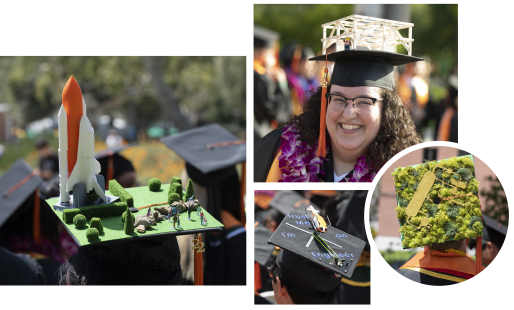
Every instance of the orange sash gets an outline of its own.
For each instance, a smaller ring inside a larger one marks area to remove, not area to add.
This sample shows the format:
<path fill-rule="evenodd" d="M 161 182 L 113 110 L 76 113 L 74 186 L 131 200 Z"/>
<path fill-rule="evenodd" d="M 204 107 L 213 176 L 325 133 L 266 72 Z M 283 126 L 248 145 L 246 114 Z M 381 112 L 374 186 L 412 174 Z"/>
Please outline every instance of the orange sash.
<path fill-rule="evenodd" d="M 456 275 L 465 274 L 471 277 L 477 274 L 475 262 L 471 258 L 462 256 L 453 252 L 448 253 L 435 250 L 425 250 L 418 253 L 401 267 L 399 269 L 407 269 L 420 268 L 430 270 L 444 270 L 452 272 Z M 481 266 L 481 270 L 485 269 Z"/>

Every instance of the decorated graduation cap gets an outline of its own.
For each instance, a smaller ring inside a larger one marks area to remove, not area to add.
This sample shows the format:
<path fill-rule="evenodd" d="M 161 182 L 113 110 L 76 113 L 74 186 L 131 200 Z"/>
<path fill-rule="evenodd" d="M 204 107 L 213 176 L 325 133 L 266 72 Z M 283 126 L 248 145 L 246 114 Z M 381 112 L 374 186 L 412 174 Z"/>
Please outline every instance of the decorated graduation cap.
<path fill-rule="evenodd" d="M 483 228 L 481 207 L 478 195 L 478 184 L 475 174 L 475 168 L 472 154 L 438 161 L 432 161 L 409 167 L 399 167 L 392 173 L 396 187 L 397 203 L 396 211 L 400 226 L 402 248 L 412 248 L 471 238 L 477 238 L 477 245 L 482 243 Z M 477 246 L 476 272 L 480 272 L 482 267 L 482 248 Z"/>
<path fill-rule="evenodd" d="M 0 179 L 0 228 L 4 225 L 17 210 L 27 204 L 33 205 L 33 237 L 35 241 L 39 241 L 40 228 L 39 215 L 40 217 L 41 200 L 39 196 L 39 188 L 43 181 L 23 159 L 19 159 L 4 173 Z"/>
<path fill-rule="evenodd" d="M 277 258 L 276 263 L 286 277 L 309 289 L 324 292 L 330 291 L 337 287 L 341 280 L 341 276 L 351 278 L 365 245 L 365 241 L 327 224 L 320 217 L 315 208 L 308 207 L 304 212 L 292 211 L 288 213 L 277 229 L 270 238 L 269 243 L 282 248 Z"/>
<path fill-rule="evenodd" d="M 223 225 L 205 210 L 201 214 L 197 214 L 202 208 L 198 201 L 186 196 L 195 191 L 192 186 L 185 191 L 180 178 L 170 176 L 171 184 L 161 184 L 161 180 L 142 187 L 125 188 L 115 180 L 109 180 L 109 190 L 105 190 L 103 177 L 98 174 L 102 168 L 94 156 L 94 131 L 86 115 L 86 105 L 76 80 L 71 76 L 63 91 L 63 104 L 59 113 L 59 140 L 60 196 L 46 200 L 51 209 L 61 221 L 79 247 L 81 253 L 88 256 L 135 265 L 139 265 L 155 269 L 164 264 L 173 264 L 172 257 L 180 256 L 176 242 L 175 235 L 196 234 L 195 245 L 195 273 L 202 268 L 201 260 L 203 249 L 200 233 L 222 230 Z M 195 283 L 202 284 L 201 277 L 195 276 Z M 73 195 L 68 194 L 73 189 Z M 116 152 L 112 150 L 105 153 Z"/>
<path fill-rule="evenodd" d="M 399 221 L 402 244 L 402 248 L 413 248 L 438 243 L 475 237 L 481 237 L 483 225 L 481 219 L 482 215 L 478 196 L 478 183 L 475 176 L 475 169 L 472 154 L 438 161 L 432 161 L 413 166 L 397 168 L 392 174 L 395 182 L 397 201 L 396 213 Z"/>
<path fill-rule="evenodd" d="M 95 153 L 95 157 L 100 164 L 101 168 L 100 174 L 104 177 L 106 184 L 106 189 L 109 189 L 108 184 L 111 179 L 116 179 L 126 172 L 135 171 L 134 167 L 131 162 L 119 153 L 137 145 L 137 141 L 132 143 L 123 145 L 100 151 Z"/>
<path fill-rule="evenodd" d="M 412 56 L 412 28 L 415 24 L 357 15 L 351 15 L 323 25 L 323 36 L 321 40 L 323 45 L 323 55 L 315 57 L 308 60 L 335 61 L 330 83 L 328 79 L 328 67 L 324 68 L 324 76 L 321 83 L 322 89 L 319 144 L 317 156 L 326 156 L 325 122 L 327 103 L 327 88 L 329 84 L 350 87 L 366 86 L 393 89 L 394 85 L 393 71 L 395 66 L 423 60 L 424 59 Z M 407 51 L 407 55 L 394 52 L 395 46 L 402 44 Z M 326 49 L 335 43 L 337 52 L 326 55 Z M 408 38 L 404 38 L 399 32 L 400 29 L 408 29 Z M 327 30 L 331 31 L 327 37 Z"/>

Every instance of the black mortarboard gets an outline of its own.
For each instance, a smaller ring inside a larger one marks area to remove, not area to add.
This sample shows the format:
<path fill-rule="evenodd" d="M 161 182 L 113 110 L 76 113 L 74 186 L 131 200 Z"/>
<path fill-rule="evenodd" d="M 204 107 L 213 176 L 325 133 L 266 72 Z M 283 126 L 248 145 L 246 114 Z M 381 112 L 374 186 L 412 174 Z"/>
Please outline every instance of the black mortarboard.
<path fill-rule="evenodd" d="M 367 239 L 364 220 L 364 211 L 366 198 L 368 191 L 353 191 L 350 198 L 344 200 L 337 205 L 338 220 L 335 225 L 336 227 L 344 230 L 362 240 L 367 244 L 363 250 L 370 251 L 370 245 Z"/>
<path fill-rule="evenodd" d="M 280 225 L 270 238 L 269 243 L 283 248 L 275 261 L 286 277 L 309 289 L 324 292 L 332 291 L 340 282 L 340 275 L 351 278 L 366 242 L 327 224 L 327 232 L 314 234 L 314 228 L 311 221 L 312 215 L 310 214 L 291 211 L 286 216 Z M 333 257 L 337 257 L 337 262 Z"/>
<path fill-rule="evenodd" d="M 0 179 L 0 226 L 2 226 L 17 209 L 37 190 L 43 181 L 39 176 L 34 174 L 32 169 L 23 159 L 19 159 L 4 173 Z"/>
<path fill-rule="evenodd" d="M 268 244 L 268 242 L 272 235 L 272 232 L 259 222 L 254 230 L 255 238 L 255 262 L 262 266 L 266 266 L 270 257 L 272 256 L 275 246 Z"/>
<path fill-rule="evenodd" d="M 109 179 L 109 174 L 112 173 L 112 178 L 115 179 L 123 173 L 129 171 L 135 171 L 134 167 L 131 162 L 119 153 L 129 148 L 137 145 L 137 142 L 136 142 L 100 151 L 95 153 L 95 157 L 101 165 L 101 169 L 100 173 L 108 183 Z M 112 172 L 109 172 L 109 161 L 112 160 Z"/>
<path fill-rule="evenodd" d="M 207 189 L 207 203 L 206 208 L 214 218 L 221 221 L 221 209 L 226 210 L 239 220 L 244 221 L 244 214 L 241 202 L 241 191 L 239 179 L 235 165 L 246 161 L 246 145 L 244 140 L 240 140 L 218 124 L 212 124 L 181 132 L 175 135 L 162 138 L 161 141 L 174 151 L 186 161 L 186 170 L 191 180 Z M 227 262 L 224 248 L 229 242 L 225 240 L 222 234 L 209 234 L 205 236 L 206 254 L 205 268 L 206 272 L 205 284 L 222 284 L 227 275 L 223 268 L 218 267 Z"/>
<path fill-rule="evenodd" d="M 175 135 L 162 138 L 161 141 L 183 158 L 190 164 L 205 174 L 246 161 L 246 144 L 244 140 L 240 140 L 218 124 L 212 124 L 184 131 Z"/>
<path fill-rule="evenodd" d="M 260 26 L 254 25 L 254 47 L 268 48 L 272 47 L 275 42 L 279 40 L 280 36 L 278 33 Z"/>
<path fill-rule="evenodd" d="M 301 195 L 294 191 L 286 190 L 277 193 L 271 201 L 269 206 L 278 211 L 283 215 L 287 214 L 291 211 L 304 212 L 306 207 L 313 205 L 314 209 L 319 209 L 318 207 L 310 202 L 310 200 Z"/>
<path fill-rule="evenodd" d="M 484 224 L 482 242 L 483 245 L 490 241 L 497 246 L 501 248 L 505 240 L 508 228 L 507 226 L 503 225 L 490 217 L 484 214 L 482 215 Z"/>
<path fill-rule="evenodd" d="M 423 60 L 422 58 L 391 52 L 376 50 L 343 50 L 326 55 L 328 56 L 323 55 L 311 58 L 309 60 L 331 61 L 335 62 L 333 71 L 331 77 L 330 84 L 349 87 L 367 86 L 384 88 L 392 90 L 394 86 L 393 70 L 395 66 Z"/>

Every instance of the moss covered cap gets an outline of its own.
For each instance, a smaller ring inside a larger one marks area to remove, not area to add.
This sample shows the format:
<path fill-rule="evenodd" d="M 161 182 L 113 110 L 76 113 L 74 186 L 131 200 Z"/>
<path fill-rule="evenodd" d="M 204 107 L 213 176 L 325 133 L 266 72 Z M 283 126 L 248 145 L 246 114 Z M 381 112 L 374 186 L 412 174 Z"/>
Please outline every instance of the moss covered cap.
<path fill-rule="evenodd" d="M 433 244 L 482 236 L 482 228 L 480 202 L 478 196 L 478 183 L 475 176 L 473 157 L 470 155 L 436 161 L 432 161 L 409 167 L 399 167 L 392 173 L 395 184 L 397 199 L 396 213 L 400 224 L 400 230 L 403 248 L 413 248 Z"/>

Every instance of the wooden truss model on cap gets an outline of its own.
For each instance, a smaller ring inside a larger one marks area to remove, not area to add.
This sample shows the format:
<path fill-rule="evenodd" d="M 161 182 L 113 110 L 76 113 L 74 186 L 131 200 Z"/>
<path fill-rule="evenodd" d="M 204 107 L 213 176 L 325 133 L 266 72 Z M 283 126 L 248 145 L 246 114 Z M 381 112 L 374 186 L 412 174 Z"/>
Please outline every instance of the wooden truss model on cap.
<path fill-rule="evenodd" d="M 378 50 L 394 52 L 393 47 L 402 44 L 410 56 L 412 52 L 412 31 L 413 23 L 409 23 L 358 15 L 351 15 L 341 19 L 321 25 L 323 29 L 323 39 L 320 40 L 323 44 L 323 54 L 326 54 L 326 49 L 334 43 L 336 43 L 336 51 L 344 50 L 344 38 L 350 37 L 352 41 L 352 49 L 356 49 L 356 47 L 366 47 L 372 50 Z M 408 28 L 408 38 L 402 37 L 398 30 Z M 327 38 L 327 29 L 332 29 L 329 36 Z"/>

